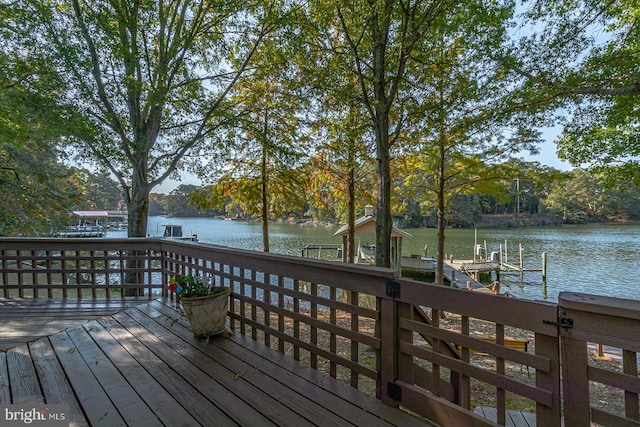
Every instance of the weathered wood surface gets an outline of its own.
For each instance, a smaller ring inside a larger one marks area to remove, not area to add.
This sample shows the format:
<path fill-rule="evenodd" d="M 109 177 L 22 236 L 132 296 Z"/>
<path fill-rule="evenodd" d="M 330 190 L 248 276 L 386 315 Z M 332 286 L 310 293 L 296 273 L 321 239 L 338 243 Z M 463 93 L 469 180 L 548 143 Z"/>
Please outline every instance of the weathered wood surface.
<path fill-rule="evenodd" d="M 505 420 L 505 426 L 510 427 L 535 427 L 537 424 L 535 414 L 527 412 L 513 411 L 507 411 L 507 416 Z M 497 421 L 497 412 L 494 407 L 480 406 L 475 409 L 474 412 L 481 415 L 491 421 Z"/>
<path fill-rule="evenodd" d="M 384 405 L 378 400 L 260 344 L 248 338 L 236 334 L 214 337 L 208 342 L 194 338 L 187 322 L 164 300 L 157 300 L 105 316 L 13 348 L 0 355 L 0 403 L 37 402 L 69 404 L 73 426 L 96 425 L 108 426 L 199 425 L 234 426 L 265 425 L 333 425 L 395 425 L 399 426 L 428 425 L 421 420 L 400 410 Z"/>
<path fill-rule="evenodd" d="M 146 297 L 133 297 L 131 298 L 112 298 L 60 299 L 38 298 L 14 299 L 0 298 L 0 346 L 0 350 L 6 350 L 21 344 L 33 341 L 41 337 L 48 336 L 72 327 L 81 325 L 91 320 L 106 316 L 140 304 L 148 303 L 150 299 Z"/>

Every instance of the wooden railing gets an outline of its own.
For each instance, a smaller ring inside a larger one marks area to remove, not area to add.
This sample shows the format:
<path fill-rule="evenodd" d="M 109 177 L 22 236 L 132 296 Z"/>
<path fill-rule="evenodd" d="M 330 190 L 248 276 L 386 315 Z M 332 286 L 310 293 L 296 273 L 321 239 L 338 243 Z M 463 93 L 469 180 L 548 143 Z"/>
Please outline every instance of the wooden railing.
<path fill-rule="evenodd" d="M 0 239 L 0 288 L 5 297 L 121 297 L 133 290 L 148 296 L 167 295 L 166 285 L 171 274 L 209 276 L 216 284 L 232 287 L 229 324 L 235 333 L 241 333 L 377 397 L 391 405 L 399 405 L 443 425 L 485 425 L 506 424 L 513 411 L 534 412 L 539 426 L 588 425 L 591 420 L 606 425 L 635 425 L 639 423 L 637 354 L 640 348 L 640 302 L 562 293 L 558 304 L 529 301 L 448 288 L 396 277 L 392 270 L 246 251 L 212 245 L 166 239 Z M 620 353 L 619 369 L 595 365 L 588 349 L 593 342 L 615 347 Z M 594 382 L 618 389 L 622 397 L 622 409 L 616 412 L 612 403 L 603 409 L 590 404 L 596 392 Z M 512 343 L 528 342 L 518 349 Z"/>
<path fill-rule="evenodd" d="M 567 427 L 588 425 L 591 421 L 600 425 L 623 426 L 640 425 L 640 408 L 639 404 L 640 382 L 638 375 L 638 354 L 640 350 L 640 301 L 566 292 L 559 294 L 560 322 L 566 326 L 560 328 L 562 351 L 564 410 Z M 614 405 L 611 399 L 592 399 L 593 391 L 608 388 L 607 396 L 620 396 L 618 405 Z M 595 345 L 606 346 L 601 357 L 589 357 L 589 352 L 594 350 Z M 599 361 L 611 361 L 615 362 L 604 366 Z"/>
<path fill-rule="evenodd" d="M 387 352 L 399 359 L 389 364 L 396 367 L 397 372 L 382 372 L 382 382 L 388 386 L 387 394 L 404 406 L 443 425 L 475 425 L 484 421 L 483 417 L 472 412 L 475 407 L 486 405 L 493 407 L 498 424 L 506 424 L 510 402 L 517 401 L 519 412 L 525 408 L 536 413 L 538 426 L 561 426 L 558 329 L 552 323 L 556 321 L 557 305 L 431 285 L 404 279 L 396 279 L 394 283 L 394 302 L 397 312 L 397 327 L 387 333 L 398 335 L 383 340 L 383 345 L 396 343 L 396 348 Z M 532 353 L 509 348 L 506 341 L 515 337 L 532 337 Z M 535 370 L 534 379 L 530 377 L 529 367 Z"/>
<path fill-rule="evenodd" d="M 380 338 L 376 334 L 376 325 L 380 317 L 379 305 L 385 296 L 386 283 L 396 275 L 392 270 L 233 249 L 208 245 L 192 245 L 180 242 L 162 242 L 165 269 L 171 273 L 211 276 L 216 284 L 231 287 L 230 324 L 233 329 L 308 364 L 350 384 L 379 396 L 381 392 L 378 379 L 381 345 Z"/>
<path fill-rule="evenodd" d="M 70 239 L 44 238 L 38 239 L 0 238 L 0 283 L 1 295 L 6 298 L 12 298 L 123 297 L 127 295 L 161 295 L 166 289 L 161 262 L 160 241 L 147 239 Z"/>

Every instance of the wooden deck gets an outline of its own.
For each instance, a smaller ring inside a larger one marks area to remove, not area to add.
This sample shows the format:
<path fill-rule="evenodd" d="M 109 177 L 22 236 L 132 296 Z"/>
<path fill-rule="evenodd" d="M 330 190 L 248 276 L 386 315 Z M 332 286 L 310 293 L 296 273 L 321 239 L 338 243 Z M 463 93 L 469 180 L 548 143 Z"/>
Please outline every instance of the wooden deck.
<path fill-rule="evenodd" d="M 84 323 L 79 326 L 73 321 L 56 323 L 51 330 L 63 328 L 49 335 L 49 325 L 43 328 L 47 334 L 30 342 L 21 343 L 0 354 L 0 403 L 41 404 L 69 404 L 71 425 L 115 426 L 119 425 L 146 426 L 184 426 L 201 425 L 232 426 L 275 425 L 286 426 L 329 425 L 403 426 L 430 425 L 400 410 L 385 405 L 376 399 L 239 334 L 215 337 L 208 342 L 194 338 L 187 324 L 166 300 L 155 300 L 144 304 L 133 303 L 133 307 L 121 307 L 115 312 L 101 313 L 99 318 L 85 322 L 99 313 L 97 307 L 78 316 Z M 2 338 L 37 333 L 31 326 L 21 328 L 18 313 L 22 310 L 38 315 L 10 300 L 4 300 L 0 315 L 3 321 Z M 24 315 L 21 324 L 34 324 Z"/>
<path fill-rule="evenodd" d="M 536 418 L 534 414 L 526 412 L 514 411 L 507 411 L 507 415 L 505 421 L 505 427 L 536 427 Z M 481 415 L 489 420 L 496 422 L 497 418 L 497 413 L 496 409 L 491 407 L 482 406 L 476 408 L 474 412 Z"/>
<path fill-rule="evenodd" d="M 36 298 L 12 299 L 0 298 L 0 321 L 3 325 L 0 330 L 0 350 L 5 350 L 22 343 L 27 343 L 41 337 L 51 335 L 74 326 L 79 326 L 91 320 L 110 315 L 128 308 L 149 302 L 150 298 L 144 297 L 143 298 L 81 299 L 68 298 L 64 299 Z"/>

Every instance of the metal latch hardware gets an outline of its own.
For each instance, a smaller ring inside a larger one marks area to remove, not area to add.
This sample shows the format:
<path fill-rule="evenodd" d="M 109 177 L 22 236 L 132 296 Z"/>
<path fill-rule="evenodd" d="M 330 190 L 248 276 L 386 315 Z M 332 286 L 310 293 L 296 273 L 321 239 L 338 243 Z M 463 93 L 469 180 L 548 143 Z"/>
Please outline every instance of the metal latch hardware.
<path fill-rule="evenodd" d="M 400 285 L 399 283 L 392 280 L 388 280 L 386 284 L 386 295 L 391 298 L 400 298 Z"/>
<path fill-rule="evenodd" d="M 573 328 L 574 320 L 571 318 L 566 317 L 565 313 L 560 313 L 562 314 L 559 314 L 557 322 L 556 321 L 544 320 L 543 321 L 544 324 L 548 324 L 557 326 L 563 328 L 565 331 L 569 329 Z"/>
<path fill-rule="evenodd" d="M 397 402 L 402 402 L 402 387 L 392 382 L 387 382 L 387 396 L 396 401 Z"/>

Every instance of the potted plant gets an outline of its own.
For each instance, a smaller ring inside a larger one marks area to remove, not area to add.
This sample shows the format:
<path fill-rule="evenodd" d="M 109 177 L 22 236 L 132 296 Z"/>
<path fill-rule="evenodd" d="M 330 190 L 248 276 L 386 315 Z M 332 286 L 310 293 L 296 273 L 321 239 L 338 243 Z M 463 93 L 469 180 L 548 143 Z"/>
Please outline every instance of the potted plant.
<path fill-rule="evenodd" d="M 209 283 L 204 283 L 202 279 L 193 276 L 190 274 L 186 276 L 177 275 L 171 278 L 169 282 L 169 290 L 175 293 L 177 297 L 177 301 L 181 303 L 184 311 L 191 326 L 194 336 L 201 338 L 208 338 L 209 336 L 219 334 L 225 331 L 228 308 L 228 297 L 231 292 L 229 287 L 212 286 L 209 278 Z"/>

